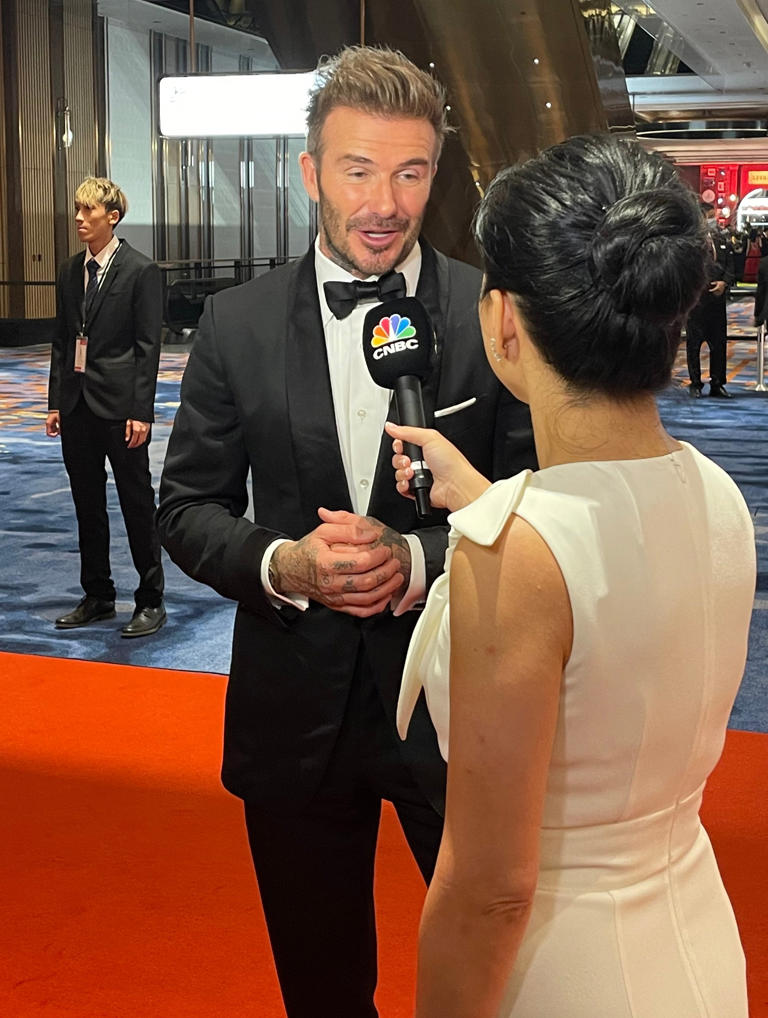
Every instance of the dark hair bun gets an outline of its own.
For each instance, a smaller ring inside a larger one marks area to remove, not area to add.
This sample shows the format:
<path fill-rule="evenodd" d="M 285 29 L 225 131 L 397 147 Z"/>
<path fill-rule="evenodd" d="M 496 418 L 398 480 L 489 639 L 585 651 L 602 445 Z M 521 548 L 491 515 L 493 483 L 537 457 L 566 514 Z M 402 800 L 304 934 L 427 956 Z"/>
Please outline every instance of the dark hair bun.
<path fill-rule="evenodd" d="M 635 315 L 657 322 L 674 322 L 689 310 L 692 299 L 700 288 L 700 281 L 694 270 L 692 287 L 689 282 L 691 266 L 696 266 L 701 260 L 701 236 L 690 233 L 690 204 L 687 197 L 668 189 L 632 194 L 620 199 L 607 209 L 604 220 L 595 233 L 588 251 L 588 266 L 597 287 L 609 293 L 617 311 L 626 315 Z"/>
<path fill-rule="evenodd" d="M 668 383 L 678 348 L 683 320 L 707 284 L 707 254 L 703 219 L 694 194 L 678 176 L 673 165 L 629 138 L 604 135 L 576 137 L 546 150 L 536 158 L 501 172 L 489 186 L 475 219 L 475 235 L 483 260 L 486 288 L 512 292 L 532 338 L 545 360 L 574 388 L 624 397 L 661 388 Z"/>

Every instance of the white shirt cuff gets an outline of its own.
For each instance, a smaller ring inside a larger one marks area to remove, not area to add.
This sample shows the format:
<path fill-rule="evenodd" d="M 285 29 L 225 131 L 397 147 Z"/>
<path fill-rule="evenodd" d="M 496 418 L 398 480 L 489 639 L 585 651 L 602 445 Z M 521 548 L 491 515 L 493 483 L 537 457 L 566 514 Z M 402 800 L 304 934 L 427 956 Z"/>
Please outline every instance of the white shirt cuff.
<path fill-rule="evenodd" d="M 276 548 L 283 543 L 288 543 L 288 539 L 277 539 L 268 546 L 262 558 L 260 577 L 263 588 L 270 600 L 272 606 L 279 609 L 286 604 L 290 605 L 302 611 L 308 610 L 309 600 L 305 595 L 294 593 L 281 594 L 275 591 L 269 580 L 269 565 Z"/>
<path fill-rule="evenodd" d="M 411 569 L 409 585 L 398 602 L 394 597 L 391 603 L 394 615 L 399 616 L 410 610 L 423 608 L 426 596 L 426 566 L 423 546 L 417 536 L 410 534 L 405 534 L 405 539 L 408 543 L 411 555 Z"/>

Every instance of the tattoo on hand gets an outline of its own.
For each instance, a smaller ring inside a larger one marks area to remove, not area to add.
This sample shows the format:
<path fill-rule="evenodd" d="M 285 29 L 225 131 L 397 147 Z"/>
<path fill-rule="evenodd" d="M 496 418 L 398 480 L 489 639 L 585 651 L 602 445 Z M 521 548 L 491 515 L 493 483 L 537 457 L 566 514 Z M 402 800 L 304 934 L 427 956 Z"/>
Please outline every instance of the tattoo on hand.
<path fill-rule="evenodd" d="M 390 548 L 393 556 L 399 561 L 404 580 L 402 590 L 406 589 L 410 581 L 411 561 L 410 549 L 407 541 L 401 534 L 392 528 L 371 517 L 366 517 L 374 528 L 381 528 L 379 536 L 372 543 L 373 547 L 383 545 Z"/>

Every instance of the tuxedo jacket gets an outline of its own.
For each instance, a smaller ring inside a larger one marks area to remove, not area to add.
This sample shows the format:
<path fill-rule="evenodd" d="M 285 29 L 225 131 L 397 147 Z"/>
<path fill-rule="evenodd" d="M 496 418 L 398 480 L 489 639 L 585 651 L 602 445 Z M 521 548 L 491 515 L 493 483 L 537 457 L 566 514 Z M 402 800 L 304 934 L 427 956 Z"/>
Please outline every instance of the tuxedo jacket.
<path fill-rule="evenodd" d="M 705 289 L 698 302 L 690 313 L 690 316 L 700 320 L 705 320 L 709 318 L 719 321 L 723 315 L 726 307 L 729 291 L 735 280 L 735 265 L 733 253 L 728 237 L 722 231 L 712 235 L 716 257 L 707 260 L 708 282 L 723 280 L 726 284 L 726 288 L 723 294 L 719 295 L 714 294 Z"/>
<path fill-rule="evenodd" d="M 338 443 L 312 250 L 303 259 L 208 298 L 182 383 L 180 405 L 169 442 L 161 484 L 158 520 L 162 543 L 182 570 L 238 603 L 226 701 L 223 782 L 230 791 L 251 802 L 288 808 L 306 802 L 319 783 L 340 725 L 359 654 L 365 655 L 393 725 L 402 667 L 417 611 L 396 618 L 389 609 L 368 620 L 356 619 L 311 601 L 308 611 L 273 607 L 262 586 L 260 572 L 264 549 L 279 536 L 297 540 L 318 526 L 317 507 L 353 511 Z M 439 428 L 485 475 L 502 476 L 535 464 L 528 409 L 503 390 L 487 365 L 476 317 L 481 277 L 476 269 L 438 254 L 422 240 L 422 266 L 417 294 L 429 312 L 436 334 L 430 373 L 422 389 L 427 426 Z M 438 512 L 425 521 L 417 520 L 413 503 L 396 493 L 391 462 L 391 439 L 383 432 L 367 513 L 402 533 L 416 533 L 424 548 L 428 586 L 442 570 L 447 539 L 446 513 Z M 438 809 L 443 805 L 444 769 L 424 703 L 418 708 L 403 751 L 417 781 Z M 435 418 L 435 412 L 470 400 L 475 401 L 460 411 Z M 246 517 L 249 472 L 252 483 L 252 521 Z M 389 417 L 397 421 L 393 400 Z"/>
<path fill-rule="evenodd" d="M 83 327 L 84 273 L 85 250 L 63 263 L 58 274 L 56 289 L 57 322 L 52 347 L 49 387 L 49 407 L 65 415 L 72 411 L 81 395 L 97 417 L 116 420 L 133 419 L 149 423 L 154 422 L 154 402 L 161 343 L 162 311 L 162 286 L 159 266 L 122 240 L 93 300 L 84 328 L 88 340 L 85 372 L 74 372 L 75 338 Z"/>

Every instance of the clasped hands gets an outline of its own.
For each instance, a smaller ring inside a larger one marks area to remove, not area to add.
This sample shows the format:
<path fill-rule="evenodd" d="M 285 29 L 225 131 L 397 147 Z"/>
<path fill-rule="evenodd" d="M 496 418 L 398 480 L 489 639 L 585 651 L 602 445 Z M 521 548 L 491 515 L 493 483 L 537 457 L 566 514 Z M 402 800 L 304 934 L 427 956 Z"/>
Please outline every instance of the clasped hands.
<path fill-rule="evenodd" d="M 410 577 L 411 560 L 409 546 L 404 537 L 378 520 L 341 510 L 335 511 L 319 508 L 318 513 L 322 524 L 299 540 L 278 545 L 272 557 L 270 570 L 276 592 L 287 594 L 302 594 L 337 611 L 363 618 L 379 613 L 387 607 L 396 592 L 407 588 Z"/>
<path fill-rule="evenodd" d="M 284 542 L 275 549 L 269 566 L 274 588 L 280 594 L 302 594 L 335 610 L 362 618 L 371 616 L 384 610 L 397 592 L 404 593 L 410 581 L 411 559 L 408 543 L 402 535 L 377 519 L 348 512 L 319 508 L 321 525 L 299 540 Z M 430 495 L 432 506 L 456 511 L 473 501 L 492 483 L 475 469 L 457 448 L 435 430 L 402 427 L 387 423 L 386 431 L 394 439 L 392 463 L 398 492 L 408 498 L 409 482 L 413 475 L 410 458 L 403 453 L 403 442 L 410 442 L 421 447 L 434 479 Z"/>

